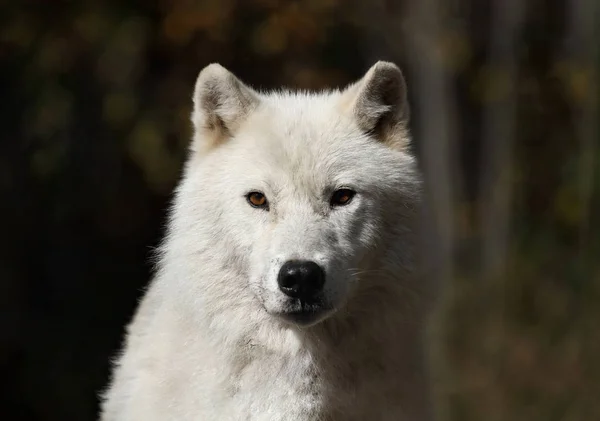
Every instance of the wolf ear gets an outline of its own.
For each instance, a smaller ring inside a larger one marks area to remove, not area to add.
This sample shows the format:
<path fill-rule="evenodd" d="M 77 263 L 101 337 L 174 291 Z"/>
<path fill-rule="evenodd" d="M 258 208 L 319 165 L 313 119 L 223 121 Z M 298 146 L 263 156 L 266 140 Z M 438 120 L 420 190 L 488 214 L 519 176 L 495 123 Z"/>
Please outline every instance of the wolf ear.
<path fill-rule="evenodd" d="M 258 105 L 259 101 L 257 93 L 245 85 L 230 72 L 219 64 L 214 63 L 205 67 L 200 73 L 196 82 L 193 99 L 194 105 L 192 120 L 195 131 L 194 141 L 192 147 L 195 151 L 205 151 L 218 145 L 235 134 L 241 124 L 252 110 Z"/>
<path fill-rule="evenodd" d="M 399 68 L 391 62 L 379 61 L 370 68 L 362 79 L 350 86 L 342 93 L 343 101 L 347 108 L 347 112 L 351 112 L 359 127 L 366 133 L 394 147 L 403 148 L 409 141 L 408 133 L 409 109 L 406 86 L 403 75 Z"/>

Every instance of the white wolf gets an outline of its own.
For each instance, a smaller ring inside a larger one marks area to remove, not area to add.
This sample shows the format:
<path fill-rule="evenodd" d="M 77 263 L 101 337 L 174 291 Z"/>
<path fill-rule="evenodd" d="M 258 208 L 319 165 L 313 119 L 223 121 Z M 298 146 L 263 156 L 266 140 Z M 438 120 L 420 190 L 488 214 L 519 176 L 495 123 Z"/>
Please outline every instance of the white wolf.
<path fill-rule="evenodd" d="M 414 157 L 409 153 L 408 108 L 404 78 L 397 65 L 379 61 L 357 82 L 344 89 L 318 93 L 294 92 L 258 93 L 218 64 L 211 64 L 200 72 L 195 88 L 192 120 L 196 131 L 182 181 L 178 187 L 157 273 L 127 331 L 126 343 L 102 402 L 101 421 L 326 420 L 429 420 L 429 402 L 420 346 L 423 314 L 420 298 L 424 283 L 415 274 L 415 224 L 419 208 L 420 182 Z"/>

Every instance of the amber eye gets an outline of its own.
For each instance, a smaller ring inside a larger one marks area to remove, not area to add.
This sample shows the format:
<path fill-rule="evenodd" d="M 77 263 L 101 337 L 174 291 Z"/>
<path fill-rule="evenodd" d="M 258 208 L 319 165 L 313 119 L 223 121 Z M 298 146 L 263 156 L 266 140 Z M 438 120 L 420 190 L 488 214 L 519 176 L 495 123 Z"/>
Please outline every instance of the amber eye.
<path fill-rule="evenodd" d="M 247 200 L 250 205 L 256 208 L 267 208 L 268 203 L 265 195 L 259 192 L 250 192 L 247 196 Z"/>
<path fill-rule="evenodd" d="M 348 189 L 339 189 L 334 192 L 331 198 L 330 202 L 331 206 L 343 206 L 349 203 L 352 199 L 356 193 L 352 190 Z"/>

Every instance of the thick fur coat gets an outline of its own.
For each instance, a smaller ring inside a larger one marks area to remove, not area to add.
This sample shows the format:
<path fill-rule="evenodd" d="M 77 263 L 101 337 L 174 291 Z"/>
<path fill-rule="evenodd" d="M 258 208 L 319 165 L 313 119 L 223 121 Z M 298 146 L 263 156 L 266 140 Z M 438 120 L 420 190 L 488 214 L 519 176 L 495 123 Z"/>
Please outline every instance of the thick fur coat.
<path fill-rule="evenodd" d="M 278 421 L 429 420 L 429 406 L 422 348 L 425 284 L 415 270 L 415 231 L 420 200 L 420 182 L 414 157 L 409 153 L 408 110 L 404 77 L 393 63 L 377 62 L 360 81 L 344 89 L 317 93 L 295 92 L 257 93 L 216 63 L 200 72 L 194 94 L 193 122 L 195 133 L 186 167 L 177 191 L 155 278 L 151 283 L 127 332 L 124 350 L 116 362 L 112 379 L 103 397 L 101 421 Z M 292 259 L 312 260 L 323 270 L 324 284 L 312 308 L 283 293 L 277 280 L 283 264 Z M 264 203 L 256 207 L 248 199 L 251 192 L 259 192 Z M 334 202 L 331 195 L 351 191 L 351 200 Z"/>

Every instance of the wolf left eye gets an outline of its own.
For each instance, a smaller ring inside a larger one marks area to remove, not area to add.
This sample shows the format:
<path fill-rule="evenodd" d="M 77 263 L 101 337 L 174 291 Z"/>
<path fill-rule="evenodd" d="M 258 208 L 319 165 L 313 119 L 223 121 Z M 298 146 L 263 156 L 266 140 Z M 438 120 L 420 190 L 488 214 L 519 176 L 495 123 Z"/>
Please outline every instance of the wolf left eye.
<path fill-rule="evenodd" d="M 343 206 L 348 204 L 356 194 L 353 190 L 347 189 L 339 189 L 334 192 L 330 200 L 331 206 Z"/>
<path fill-rule="evenodd" d="M 249 192 L 246 197 L 248 202 L 252 207 L 264 209 L 268 209 L 268 202 L 265 195 L 263 193 L 257 192 Z"/>

